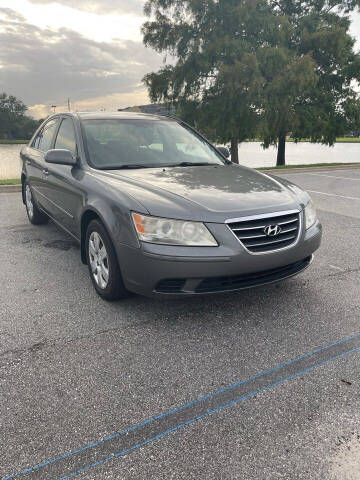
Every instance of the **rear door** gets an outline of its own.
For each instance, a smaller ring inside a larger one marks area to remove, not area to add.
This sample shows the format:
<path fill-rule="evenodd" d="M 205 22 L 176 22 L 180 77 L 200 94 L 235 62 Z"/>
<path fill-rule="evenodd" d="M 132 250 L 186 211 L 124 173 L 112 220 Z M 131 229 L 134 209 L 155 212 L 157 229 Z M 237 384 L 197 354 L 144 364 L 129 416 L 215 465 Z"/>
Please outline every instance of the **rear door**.
<path fill-rule="evenodd" d="M 44 156 L 47 150 L 53 147 L 52 146 L 59 122 L 59 117 L 55 117 L 48 121 L 41 129 L 33 140 L 29 148 L 26 149 L 25 160 L 25 168 L 27 173 L 27 177 L 36 201 L 45 211 L 49 205 L 44 196 L 44 171 L 46 167 Z"/>
<path fill-rule="evenodd" d="M 45 194 L 50 202 L 49 209 L 49 214 L 71 233 L 78 238 L 78 226 L 76 221 L 77 213 L 81 210 L 82 200 L 82 193 L 80 188 L 81 170 L 78 165 L 74 166 L 51 164 L 47 164 L 45 174 L 46 178 L 45 187 L 46 191 Z M 72 118 L 69 116 L 64 116 L 61 120 L 61 122 L 55 138 L 53 148 L 58 149 L 68 149 L 76 159 L 78 155 L 78 150 L 75 130 Z"/>

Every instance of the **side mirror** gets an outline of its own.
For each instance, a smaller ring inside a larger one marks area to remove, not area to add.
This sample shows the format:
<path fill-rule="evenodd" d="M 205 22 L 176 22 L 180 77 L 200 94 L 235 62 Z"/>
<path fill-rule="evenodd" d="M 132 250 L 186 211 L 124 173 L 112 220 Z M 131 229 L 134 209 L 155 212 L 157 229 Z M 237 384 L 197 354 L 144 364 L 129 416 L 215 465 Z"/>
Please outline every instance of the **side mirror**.
<path fill-rule="evenodd" d="M 48 163 L 56 164 L 73 166 L 77 164 L 77 160 L 69 150 L 65 149 L 51 149 L 46 152 L 45 157 L 45 161 Z"/>
<path fill-rule="evenodd" d="M 217 148 L 217 149 L 224 157 L 228 159 L 230 157 L 230 153 L 228 149 L 226 147 L 220 146 L 218 147 Z"/>

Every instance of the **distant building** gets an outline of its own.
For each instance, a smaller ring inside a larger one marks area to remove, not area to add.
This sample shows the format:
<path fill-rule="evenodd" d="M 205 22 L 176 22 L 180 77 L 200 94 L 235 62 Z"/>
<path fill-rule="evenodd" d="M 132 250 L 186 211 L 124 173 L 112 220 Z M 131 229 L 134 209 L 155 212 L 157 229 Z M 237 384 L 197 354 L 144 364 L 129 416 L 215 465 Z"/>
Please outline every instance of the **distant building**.
<path fill-rule="evenodd" d="M 172 106 L 168 107 L 167 105 L 161 104 L 157 103 L 159 104 L 151 104 L 128 107 L 127 107 L 123 109 L 118 109 L 118 111 L 126 111 L 144 113 L 150 114 L 165 115 L 175 115 L 176 111 L 174 107 Z"/>

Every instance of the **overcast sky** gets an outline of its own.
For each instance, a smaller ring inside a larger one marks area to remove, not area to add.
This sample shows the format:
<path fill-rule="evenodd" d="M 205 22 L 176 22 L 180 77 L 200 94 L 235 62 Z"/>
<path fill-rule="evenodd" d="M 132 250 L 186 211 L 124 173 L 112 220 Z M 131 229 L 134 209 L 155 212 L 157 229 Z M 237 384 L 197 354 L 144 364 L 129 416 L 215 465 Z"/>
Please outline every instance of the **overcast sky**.
<path fill-rule="evenodd" d="M 70 97 L 73 109 L 81 110 L 98 109 L 115 110 L 122 107 L 150 102 L 141 80 L 145 73 L 158 69 L 162 63 L 162 56 L 143 46 L 140 31 L 144 18 L 142 12 L 144 0 L 0 0 L 0 90 L 21 98 L 29 107 L 29 113 L 36 117 L 45 117 L 50 111 L 51 105 L 57 105 L 57 111 L 65 109 L 67 98 Z M 353 16 L 352 34 L 360 40 L 360 14 Z"/>

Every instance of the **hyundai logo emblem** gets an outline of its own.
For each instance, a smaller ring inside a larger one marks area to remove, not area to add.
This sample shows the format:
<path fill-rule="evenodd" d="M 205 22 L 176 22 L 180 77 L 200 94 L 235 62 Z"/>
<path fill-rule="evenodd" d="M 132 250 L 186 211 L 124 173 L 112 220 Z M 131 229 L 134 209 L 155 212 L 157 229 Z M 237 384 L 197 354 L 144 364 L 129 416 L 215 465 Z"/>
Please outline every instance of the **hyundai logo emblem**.
<path fill-rule="evenodd" d="M 269 225 L 264 228 L 264 233 L 268 236 L 277 236 L 281 231 L 281 227 L 278 225 Z"/>

